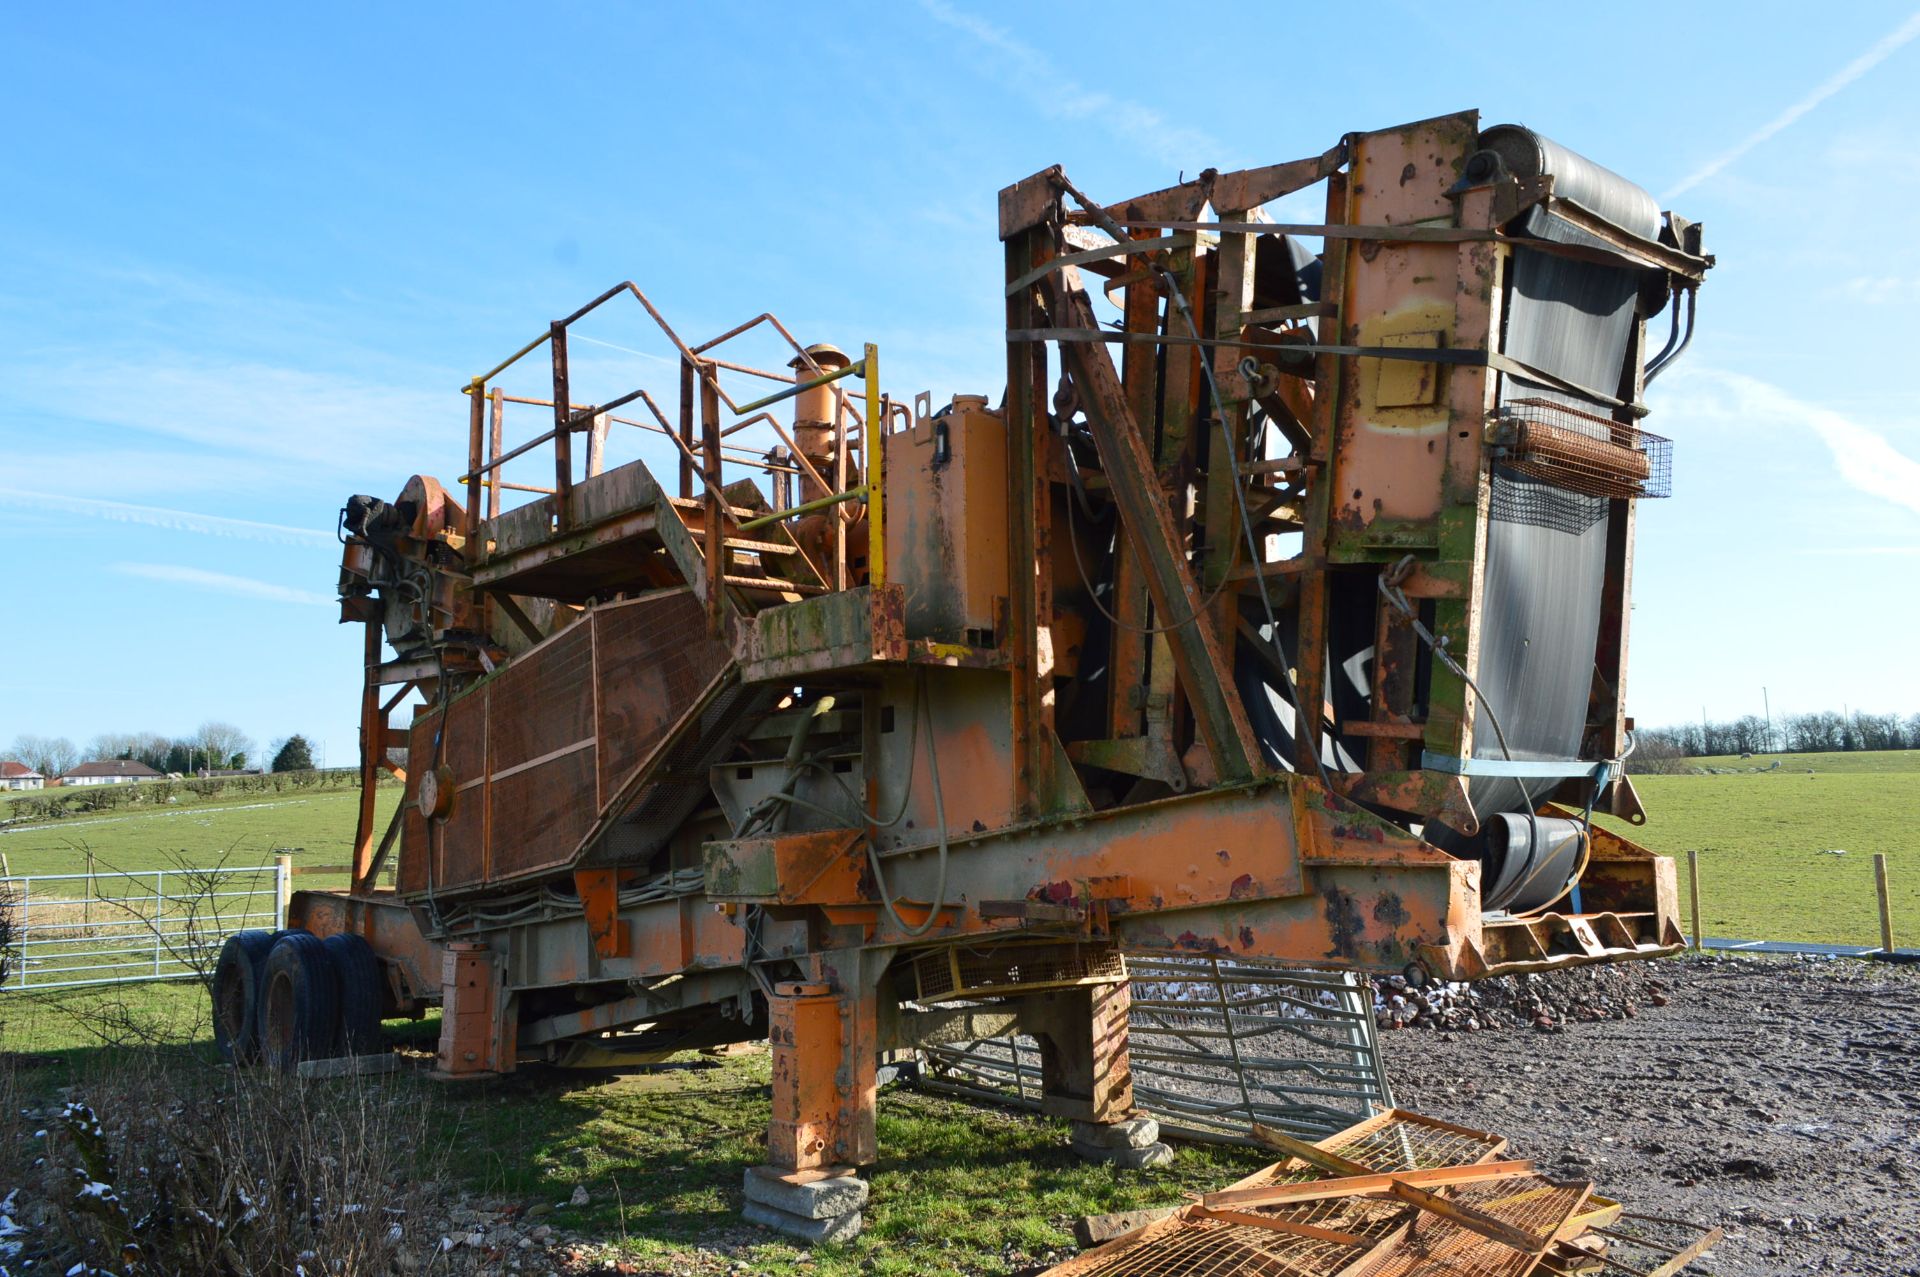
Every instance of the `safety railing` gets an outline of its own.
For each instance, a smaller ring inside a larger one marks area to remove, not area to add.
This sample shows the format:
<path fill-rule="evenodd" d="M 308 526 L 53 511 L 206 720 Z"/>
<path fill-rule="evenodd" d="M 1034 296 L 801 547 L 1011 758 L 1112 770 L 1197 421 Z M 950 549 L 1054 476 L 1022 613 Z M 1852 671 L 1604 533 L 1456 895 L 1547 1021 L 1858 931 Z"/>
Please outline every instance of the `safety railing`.
<path fill-rule="evenodd" d="M 574 515 L 569 499 L 575 480 L 574 436 L 586 435 L 585 478 L 602 472 L 609 429 L 616 424 L 663 437 L 678 455 L 678 496 L 683 508 L 698 500 L 708 547 L 718 547 L 727 530 L 742 534 L 818 512 L 836 509 L 831 565 L 813 565 L 830 589 L 853 583 L 846 559 L 846 524 L 864 516 L 868 529 L 867 580 L 876 585 L 886 580 L 884 532 L 884 434 L 897 409 L 879 387 L 879 353 L 872 343 L 844 367 L 824 367 L 776 316 L 765 312 L 698 345 L 688 345 L 638 286 L 627 280 L 603 293 L 462 387 L 469 400 L 468 464 L 460 480 L 466 491 L 465 534 L 471 542 L 483 521 L 502 514 L 503 493 L 519 492 L 553 500 L 555 535 L 568 533 Z M 671 414 L 643 387 L 595 404 L 574 401 L 569 343 L 571 326 L 624 293 L 636 299 L 679 356 L 678 413 Z M 825 473 L 769 408 L 814 389 L 833 387 L 831 473 Z M 794 353 L 789 374 L 722 358 L 714 351 L 765 325 Z M 549 398 L 507 393 L 496 381 L 542 346 L 550 347 L 551 389 Z M 725 489 L 744 472 L 767 482 L 773 511 L 740 522 Z M 510 448 L 505 442 L 508 404 L 550 411 L 551 425 Z M 546 446 L 552 448 L 552 485 L 509 482 L 503 468 Z M 787 384 L 772 394 L 750 399 L 728 387 L 726 374 Z M 758 426 L 778 441 L 765 449 L 742 445 L 741 434 Z M 854 377 L 862 382 L 858 403 L 839 383 Z M 796 503 L 790 499 L 796 480 L 816 495 Z M 638 403 L 645 413 L 622 417 L 616 411 Z M 858 451 L 858 479 L 851 477 L 849 462 Z M 722 405 L 737 419 L 723 426 Z M 718 549 L 707 550 L 717 568 Z"/>
<path fill-rule="evenodd" d="M 207 976 L 226 937 L 244 928 L 277 928 L 282 918 L 293 872 L 284 858 L 276 865 L 216 868 L 12 876 L 0 878 L 0 907 L 12 912 L 12 941 L 4 987 L 8 992 L 195 978 Z"/>

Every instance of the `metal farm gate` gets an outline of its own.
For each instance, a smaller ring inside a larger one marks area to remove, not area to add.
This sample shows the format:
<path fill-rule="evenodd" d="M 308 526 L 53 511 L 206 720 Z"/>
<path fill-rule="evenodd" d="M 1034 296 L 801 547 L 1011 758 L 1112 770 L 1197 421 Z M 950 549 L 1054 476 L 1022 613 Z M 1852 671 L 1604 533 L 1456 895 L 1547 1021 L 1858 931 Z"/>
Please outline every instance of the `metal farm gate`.
<path fill-rule="evenodd" d="M 226 937 L 239 929 L 279 927 L 293 872 L 284 859 L 276 865 L 0 877 L 0 905 L 12 914 L 12 943 L 6 955 L 5 991 L 49 989 L 193 978 L 208 974 Z"/>
<path fill-rule="evenodd" d="M 1351 973 L 1310 971 L 1239 959 L 1127 954 L 1131 982 L 1130 1051 L 1137 1103 L 1170 1133 L 1211 1141 L 1252 1143 L 1251 1126 L 1256 1122 L 1306 1139 L 1319 1138 L 1393 1106 L 1391 1092 L 1375 1037 L 1369 987 Z M 1018 1036 L 925 1048 L 930 1086 L 976 1097 L 1037 1107 L 1040 1093 L 1040 1052 L 1032 1039 Z"/>

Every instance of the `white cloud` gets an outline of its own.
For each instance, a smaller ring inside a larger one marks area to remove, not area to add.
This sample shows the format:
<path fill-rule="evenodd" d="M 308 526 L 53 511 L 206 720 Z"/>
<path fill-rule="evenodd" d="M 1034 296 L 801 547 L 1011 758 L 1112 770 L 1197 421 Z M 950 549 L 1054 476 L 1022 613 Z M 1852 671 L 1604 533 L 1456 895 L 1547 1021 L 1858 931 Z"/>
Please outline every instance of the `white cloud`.
<path fill-rule="evenodd" d="M 114 565 L 114 570 L 124 575 L 259 600 L 311 606 L 331 606 L 337 601 L 326 595 L 264 581 L 180 565 L 123 562 Z"/>
<path fill-rule="evenodd" d="M 1687 370 L 1671 387 L 1674 397 L 1663 405 L 1663 414 L 1680 420 L 1701 419 L 1733 423 L 1745 432 L 1759 426 L 1809 430 L 1827 446 L 1839 478 L 1854 489 L 1920 516 L 1920 461 L 1900 451 L 1882 434 L 1824 406 L 1803 401 L 1784 389 L 1743 374 L 1703 368 Z"/>
<path fill-rule="evenodd" d="M 327 545 L 337 540 L 332 531 L 261 522 L 116 501 L 0 487 L 0 502 L 41 510 L 53 510 L 121 523 L 131 523 L 173 531 L 258 542 L 303 545 Z"/>
<path fill-rule="evenodd" d="M 1224 166 L 1220 144 L 1206 133 L 1172 124 L 1157 110 L 1082 86 L 1057 67 L 1045 54 L 977 16 L 959 10 L 942 0 L 920 0 L 922 9 L 935 20 L 974 39 L 993 55 L 986 68 L 1004 83 L 1018 89 L 1042 112 L 1057 119 L 1098 123 L 1122 141 L 1136 145 L 1161 163 L 1195 173 L 1209 165 Z"/>
<path fill-rule="evenodd" d="M 1916 12 L 1895 30 L 1884 37 L 1813 91 L 1728 150 L 1691 173 L 1662 197 L 1665 202 L 1714 176 L 1803 117 L 1821 104 L 1859 79 L 1920 34 L 1920 12 Z"/>
<path fill-rule="evenodd" d="M 1841 289 L 1850 299 L 1869 305 L 1882 305 L 1906 301 L 1911 298 L 1920 297 L 1920 276 L 1879 275 L 1875 276 L 1859 276 L 1846 280 Z"/>
<path fill-rule="evenodd" d="M 466 407 L 456 385 L 399 387 L 368 383 L 354 378 L 254 362 L 215 363 L 176 349 L 107 358 L 44 352 L 14 373 L 8 388 L 17 405 L 9 413 L 30 431 L 45 422 L 87 421 L 204 446 L 230 456 L 257 456 L 298 463 L 311 475 L 367 472 L 404 467 L 402 474 L 436 454 L 452 467 L 465 457 Z M 75 386 L 89 388 L 76 398 Z"/>

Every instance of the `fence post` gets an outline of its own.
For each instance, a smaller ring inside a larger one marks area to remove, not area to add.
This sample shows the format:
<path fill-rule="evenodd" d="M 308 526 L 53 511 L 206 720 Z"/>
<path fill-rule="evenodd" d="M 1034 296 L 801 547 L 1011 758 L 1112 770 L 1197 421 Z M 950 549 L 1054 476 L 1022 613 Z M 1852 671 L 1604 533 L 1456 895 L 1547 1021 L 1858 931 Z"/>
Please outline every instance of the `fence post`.
<path fill-rule="evenodd" d="M 17 950 L 18 979 L 15 988 L 25 988 L 28 963 L 28 943 L 31 937 L 30 908 L 31 876 L 20 879 L 22 885 L 20 923 Z"/>
<path fill-rule="evenodd" d="M 1894 952 L 1887 859 L 1885 853 L 1874 853 L 1874 867 L 1878 900 L 1882 952 L 1889 954 Z"/>
<path fill-rule="evenodd" d="M 1698 849 L 1688 849 L 1688 857 L 1692 931 L 1691 932 L 1691 947 L 1697 952 L 1702 946 L 1700 909 Z"/>
<path fill-rule="evenodd" d="M 164 885 L 165 871 L 155 871 L 155 902 L 153 918 L 151 926 L 153 933 L 153 974 L 156 979 L 161 975 L 162 961 L 162 941 L 164 910 L 166 901 Z"/>
<path fill-rule="evenodd" d="M 289 852 L 277 852 L 275 858 L 276 917 L 278 927 L 284 928 L 287 924 L 291 895 L 292 857 Z"/>

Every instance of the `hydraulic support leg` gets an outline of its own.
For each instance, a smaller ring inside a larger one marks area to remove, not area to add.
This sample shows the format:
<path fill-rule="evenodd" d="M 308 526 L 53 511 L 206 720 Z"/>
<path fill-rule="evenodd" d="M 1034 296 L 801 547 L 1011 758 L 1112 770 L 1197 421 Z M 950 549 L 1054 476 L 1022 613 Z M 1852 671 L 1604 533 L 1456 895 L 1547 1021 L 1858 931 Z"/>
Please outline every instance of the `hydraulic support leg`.
<path fill-rule="evenodd" d="M 768 1165 L 748 1169 L 745 1177 L 746 1219 L 809 1241 L 842 1241 L 859 1233 L 868 1187 L 856 1169 L 876 1160 L 877 1006 L 875 983 L 865 972 L 871 961 L 856 952 L 809 959 L 811 979 L 777 984 L 770 1011 L 772 1068 L 772 1116 L 768 1136 Z"/>

